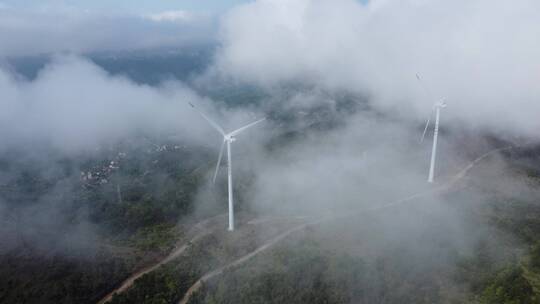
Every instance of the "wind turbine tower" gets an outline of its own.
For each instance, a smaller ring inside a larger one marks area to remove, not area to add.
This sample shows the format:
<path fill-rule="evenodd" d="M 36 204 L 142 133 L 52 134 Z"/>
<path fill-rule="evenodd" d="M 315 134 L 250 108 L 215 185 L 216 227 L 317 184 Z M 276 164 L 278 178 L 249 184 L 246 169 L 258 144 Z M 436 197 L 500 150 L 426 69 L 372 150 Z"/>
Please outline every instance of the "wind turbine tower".
<path fill-rule="evenodd" d="M 266 120 L 266 118 L 263 118 L 242 127 L 227 134 L 222 127 L 210 119 L 203 113 L 196 108 L 192 103 L 189 103 L 191 107 L 198 111 L 201 116 L 223 136 L 223 141 L 221 147 L 215 172 L 213 178 L 213 183 L 215 183 L 218 174 L 222 159 L 225 146 L 227 146 L 228 177 L 228 200 L 229 220 L 229 224 L 228 231 L 234 231 L 235 224 L 234 223 L 234 202 L 233 189 L 232 166 L 232 159 L 231 144 L 237 140 L 235 136 L 249 128 L 257 124 Z"/>
<path fill-rule="evenodd" d="M 444 97 L 434 104 L 433 109 L 435 112 L 435 126 L 434 130 L 432 151 L 431 156 L 429 173 L 428 178 L 428 183 L 434 183 L 434 174 L 436 162 L 437 146 L 438 142 L 438 138 L 440 118 L 440 113 L 442 108 L 446 108 L 447 104 Z M 429 126 L 432 114 L 431 114 L 427 121 L 422 137 L 421 142 L 423 142 Z M 424 87 L 424 89 L 431 98 L 430 92 Z M 419 81 L 422 82 L 420 76 L 417 74 L 416 76 Z"/>
<path fill-rule="evenodd" d="M 434 131 L 432 151 L 428 179 L 429 184 L 434 182 L 434 174 L 436 159 L 437 148 L 439 128 L 440 117 L 440 113 L 441 109 L 446 107 L 447 105 L 445 101 L 441 100 L 434 105 L 435 115 L 435 126 Z M 429 118 L 421 140 L 423 141 L 430 121 Z"/>

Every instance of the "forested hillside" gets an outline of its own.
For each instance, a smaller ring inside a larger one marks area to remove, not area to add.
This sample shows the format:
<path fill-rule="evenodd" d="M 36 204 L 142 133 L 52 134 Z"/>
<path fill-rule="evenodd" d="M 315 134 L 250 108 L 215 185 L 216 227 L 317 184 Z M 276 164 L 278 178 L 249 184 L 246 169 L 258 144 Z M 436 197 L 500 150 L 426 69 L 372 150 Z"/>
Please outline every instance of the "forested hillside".
<path fill-rule="evenodd" d="M 188 148 L 180 143 L 162 142 L 158 145 L 142 137 L 83 155 L 65 156 L 52 153 L 31 155 L 16 151 L 7 151 L 2 156 L 2 183 L 0 194 L 7 213 L 12 215 L 3 225 L 11 239 L 4 239 L 5 245 L 0 252 L 1 266 L 0 303 L 94 303 L 105 293 L 137 269 L 158 259 L 169 252 L 184 230 L 181 225 L 195 221 L 186 217 L 193 212 L 194 197 L 209 164 L 208 151 L 204 148 Z"/>

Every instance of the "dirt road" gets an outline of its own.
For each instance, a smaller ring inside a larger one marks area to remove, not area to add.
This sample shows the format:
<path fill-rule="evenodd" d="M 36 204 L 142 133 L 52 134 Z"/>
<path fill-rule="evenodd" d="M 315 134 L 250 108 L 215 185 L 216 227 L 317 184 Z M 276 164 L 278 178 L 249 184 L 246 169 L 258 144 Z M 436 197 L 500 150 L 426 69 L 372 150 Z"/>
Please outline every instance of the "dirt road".
<path fill-rule="evenodd" d="M 267 250 L 287 237 L 295 232 L 305 229 L 307 227 L 321 224 L 325 222 L 352 217 L 368 212 L 376 211 L 410 202 L 422 197 L 430 196 L 435 194 L 449 190 L 465 177 L 475 166 L 483 160 L 496 153 L 515 148 L 512 145 L 500 148 L 494 149 L 480 156 L 471 162 L 464 168 L 446 182 L 432 189 L 411 195 L 407 197 L 371 208 L 351 213 L 322 218 L 296 226 L 271 239 L 255 250 L 222 267 L 208 273 L 203 276 L 194 284 L 190 287 L 184 296 L 179 302 L 179 304 L 187 304 L 195 292 L 201 289 L 205 282 L 215 277 L 220 275 L 226 270 L 240 265 L 248 261 L 259 254 Z"/>
<path fill-rule="evenodd" d="M 155 264 L 142 269 L 133 274 L 121 283 L 121 285 L 106 295 L 103 299 L 98 302 L 98 304 L 103 304 L 109 302 L 115 294 L 121 294 L 130 288 L 136 280 L 146 274 L 151 272 L 177 258 L 182 254 L 195 242 L 212 232 L 215 225 L 212 225 L 221 218 L 226 218 L 226 213 L 203 221 L 194 226 L 188 233 L 188 241 L 183 244 L 178 244 L 176 248 L 166 257 Z"/>

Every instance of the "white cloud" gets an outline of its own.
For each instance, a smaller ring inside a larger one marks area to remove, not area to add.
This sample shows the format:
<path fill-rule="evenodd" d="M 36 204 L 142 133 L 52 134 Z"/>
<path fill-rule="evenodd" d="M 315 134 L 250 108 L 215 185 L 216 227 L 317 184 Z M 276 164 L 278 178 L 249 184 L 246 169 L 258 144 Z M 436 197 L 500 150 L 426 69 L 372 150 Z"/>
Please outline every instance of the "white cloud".
<path fill-rule="evenodd" d="M 192 21 L 195 17 L 194 15 L 188 12 L 180 10 L 177 10 L 173 11 L 167 11 L 155 14 L 147 15 L 146 18 L 156 22 L 187 22 Z"/>
<path fill-rule="evenodd" d="M 10 73 L 0 69 L 0 91 L 2 95 L 0 106 L 3 110 L 0 114 L 0 133 L 3 140 L 3 148 L 34 142 L 49 143 L 60 150 L 75 151 L 82 149 L 92 149 L 101 143 L 113 142 L 140 130 L 164 132 L 178 135 L 185 139 L 199 140 L 208 128 L 186 103 L 190 101 L 204 106 L 207 102 L 179 83 L 171 84 L 167 87 L 157 88 L 135 84 L 126 78 L 109 76 L 106 72 L 89 61 L 76 57 L 58 57 L 42 71 L 34 81 L 27 81 L 14 78 Z"/>
<path fill-rule="evenodd" d="M 90 61 L 76 56 L 58 56 L 39 73 L 36 79 L 28 81 L 0 68 L 0 136 L 2 143 L 1 149 L 23 146 L 29 143 L 49 143 L 56 149 L 68 152 L 92 149 L 103 143 L 112 143 L 143 131 L 148 133 L 174 137 L 185 142 L 204 144 L 219 144 L 220 135 L 189 106 L 189 102 L 193 103 L 217 121 L 227 130 L 234 129 L 262 116 L 247 111 L 237 110 L 215 109 L 212 101 L 199 96 L 192 90 L 179 82 L 167 82 L 158 87 L 137 84 L 125 77 L 111 75 Z"/>
<path fill-rule="evenodd" d="M 435 97 L 446 96 L 450 106 L 445 111 L 444 120 L 452 119 L 496 132 L 509 131 L 523 135 L 540 137 L 540 30 L 540 2 L 535 0 L 501 1 L 480 0 L 476 1 L 414 0 L 373 0 L 366 6 L 354 0 L 260 0 L 235 8 L 224 17 L 221 29 L 222 50 L 217 59 L 217 70 L 241 80 L 269 86 L 291 81 L 306 81 L 331 89 L 342 89 L 370 94 L 375 105 L 382 109 L 392 109 L 416 119 L 424 118 L 430 110 Z M 426 97 L 414 76 L 418 71 L 436 96 L 431 99 Z"/>

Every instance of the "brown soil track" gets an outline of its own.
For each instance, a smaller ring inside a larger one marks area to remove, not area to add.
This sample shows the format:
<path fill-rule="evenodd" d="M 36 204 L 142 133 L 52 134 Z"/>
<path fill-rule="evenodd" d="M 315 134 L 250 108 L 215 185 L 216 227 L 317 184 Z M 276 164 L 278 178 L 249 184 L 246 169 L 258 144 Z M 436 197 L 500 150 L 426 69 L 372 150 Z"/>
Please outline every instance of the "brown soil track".
<path fill-rule="evenodd" d="M 133 274 L 122 282 L 119 287 L 116 288 L 99 301 L 98 304 L 104 304 L 110 301 L 114 295 L 122 293 L 129 289 L 135 282 L 139 278 L 148 273 L 152 272 L 161 266 L 179 257 L 183 253 L 195 242 L 212 232 L 212 224 L 216 219 L 227 216 L 223 214 L 203 221 L 193 227 L 188 234 L 191 236 L 188 241 L 181 245 L 180 244 L 166 257 L 155 264 L 151 265 L 140 270 Z"/>
<path fill-rule="evenodd" d="M 287 237 L 295 232 L 302 230 L 310 226 L 320 225 L 325 222 L 357 216 L 367 212 L 380 210 L 410 202 L 416 199 L 429 196 L 449 190 L 455 186 L 460 181 L 479 163 L 485 159 L 497 153 L 515 148 L 514 146 L 505 146 L 505 147 L 494 149 L 478 157 L 447 181 L 443 184 L 432 189 L 418 193 L 412 195 L 401 199 L 357 212 L 350 213 L 343 215 L 338 215 L 322 218 L 296 226 L 271 239 L 264 244 L 248 254 L 228 264 L 208 273 L 203 276 L 194 284 L 190 287 L 182 299 L 177 303 L 182 304 L 187 304 L 195 292 L 201 289 L 204 283 L 213 278 L 220 275 L 227 270 L 238 266 L 248 261 L 257 255 L 267 250 Z"/>

